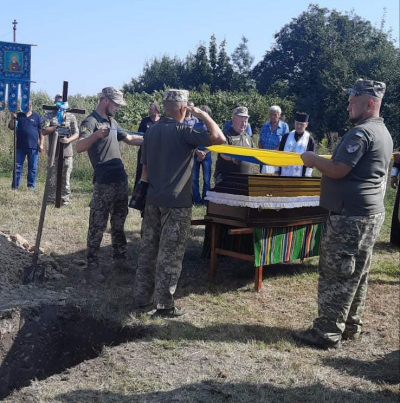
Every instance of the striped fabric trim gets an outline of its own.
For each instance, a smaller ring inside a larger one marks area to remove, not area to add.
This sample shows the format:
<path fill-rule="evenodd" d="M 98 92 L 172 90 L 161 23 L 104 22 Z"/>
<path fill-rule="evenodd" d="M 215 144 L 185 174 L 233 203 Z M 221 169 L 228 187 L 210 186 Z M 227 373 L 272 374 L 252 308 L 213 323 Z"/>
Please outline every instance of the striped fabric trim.
<path fill-rule="evenodd" d="M 268 265 L 283 262 L 288 262 L 298 259 L 302 259 L 319 255 L 320 241 L 323 225 L 322 223 L 289 227 L 285 228 L 281 227 L 273 228 L 254 228 L 254 246 L 255 266 Z"/>

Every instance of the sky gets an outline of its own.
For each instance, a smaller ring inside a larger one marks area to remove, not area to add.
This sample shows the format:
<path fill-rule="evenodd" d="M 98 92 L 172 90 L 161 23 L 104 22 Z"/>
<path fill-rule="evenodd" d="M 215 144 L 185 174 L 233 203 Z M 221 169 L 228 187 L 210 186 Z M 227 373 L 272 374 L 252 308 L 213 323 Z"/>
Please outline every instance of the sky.
<path fill-rule="evenodd" d="M 379 28 L 386 8 L 385 33 L 390 30 L 399 47 L 399 0 L 368 1 L 364 0 L 322 0 L 318 1 L 290 0 L 245 0 L 203 0 L 190 2 L 186 0 L 69 0 L 65 2 L 51 2 L 40 0 L 20 0 L 13 5 L 1 6 L 0 21 L 0 42 L 13 42 L 13 21 L 17 19 L 16 42 L 37 45 L 33 47 L 31 67 L 32 91 L 45 91 L 51 96 L 61 92 L 63 81 L 69 81 L 69 94 L 96 95 L 103 87 L 110 86 L 120 88 L 141 74 L 145 63 L 165 55 L 183 59 L 201 43 L 208 47 L 210 37 L 215 34 L 218 44 L 225 39 L 227 53 L 231 54 L 244 36 L 248 39 L 248 48 L 255 59 L 254 64 L 258 63 L 274 43 L 274 36 L 286 24 L 307 10 L 311 3 L 343 13 L 354 13 Z"/>

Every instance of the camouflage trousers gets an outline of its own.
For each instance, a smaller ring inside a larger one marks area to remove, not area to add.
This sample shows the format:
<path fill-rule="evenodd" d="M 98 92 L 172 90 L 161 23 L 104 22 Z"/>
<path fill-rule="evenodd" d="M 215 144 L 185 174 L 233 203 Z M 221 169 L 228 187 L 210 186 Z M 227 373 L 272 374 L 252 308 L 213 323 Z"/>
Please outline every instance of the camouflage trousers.
<path fill-rule="evenodd" d="M 339 341 L 344 330 L 349 336 L 361 332 L 362 320 L 365 304 L 370 266 L 373 247 L 378 236 L 385 216 L 384 212 L 379 214 L 368 216 L 349 216 L 333 215 L 329 217 L 322 236 L 319 264 L 318 301 L 318 318 L 314 319 L 313 327 L 321 336 L 332 341 Z"/>
<path fill-rule="evenodd" d="M 108 218 L 110 217 L 112 243 L 114 260 L 126 260 L 126 247 L 127 243 L 124 228 L 125 221 L 128 213 L 128 186 L 126 181 L 121 183 L 100 184 L 94 183 L 93 195 L 90 204 L 89 226 L 87 240 L 87 255 L 88 263 L 98 263 L 98 254 L 104 232 L 107 226 Z"/>
<path fill-rule="evenodd" d="M 186 240 L 189 233 L 191 221 L 191 208 L 164 208 L 151 205 L 147 205 L 145 208 L 144 218 L 142 224 L 142 236 L 138 260 L 138 266 L 135 279 L 134 291 L 135 305 L 142 306 L 153 304 L 159 309 L 168 309 L 174 307 L 174 295 L 181 272 Z"/>
<path fill-rule="evenodd" d="M 70 177 L 73 167 L 73 157 L 64 157 L 63 160 L 62 181 L 61 188 L 61 200 L 63 204 L 68 204 L 71 192 L 70 185 Z M 54 165 L 51 171 L 51 175 L 49 183 L 48 203 L 54 203 L 55 201 L 56 195 L 57 177 L 58 157 L 55 157 Z"/>

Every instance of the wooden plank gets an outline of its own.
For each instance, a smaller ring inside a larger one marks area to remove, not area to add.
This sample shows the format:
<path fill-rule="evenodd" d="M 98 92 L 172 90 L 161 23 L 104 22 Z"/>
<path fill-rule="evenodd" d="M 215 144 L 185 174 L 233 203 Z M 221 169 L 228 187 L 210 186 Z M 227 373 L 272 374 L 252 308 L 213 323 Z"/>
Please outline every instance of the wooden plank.
<path fill-rule="evenodd" d="M 217 262 L 216 246 L 218 243 L 217 237 L 217 233 L 220 231 L 217 231 L 218 224 L 213 223 L 212 225 L 211 223 L 211 241 L 210 262 L 210 275 L 211 279 L 214 279 L 216 274 Z"/>
<path fill-rule="evenodd" d="M 192 219 L 191 221 L 191 225 L 195 225 L 193 226 L 199 225 L 197 226 L 206 225 L 208 223 L 210 223 L 210 220 L 200 219 Z"/>
<path fill-rule="evenodd" d="M 253 233 L 253 229 L 251 228 L 240 228 L 236 229 L 229 229 L 228 232 L 229 235 L 238 235 L 247 234 L 251 234 Z"/>
<path fill-rule="evenodd" d="M 215 253 L 221 255 L 227 256 L 240 259 L 243 260 L 254 262 L 254 256 L 232 251 L 230 251 L 218 248 L 215 248 Z"/>

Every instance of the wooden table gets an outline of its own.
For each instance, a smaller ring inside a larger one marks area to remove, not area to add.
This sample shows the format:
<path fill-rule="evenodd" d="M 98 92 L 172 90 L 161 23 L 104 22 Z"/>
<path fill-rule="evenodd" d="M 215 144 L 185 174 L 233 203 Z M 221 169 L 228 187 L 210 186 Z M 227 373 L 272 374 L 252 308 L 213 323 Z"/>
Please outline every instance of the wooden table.
<path fill-rule="evenodd" d="M 210 267 L 209 274 L 211 279 L 215 279 L 217 268 L 218 255 L 222 255 L 252 262 L 255 268 L 254 288 L 258 292 L 262 291 L 263 271 L 264 265 L 256 264 L 256 260 L 254 253 L 251 254 L 239 252 L 242 240 L 242 236 L 251 235 L 254 237 L 255 228 L 243 227 L 231 228 L 227 231 L 229 235 L 235 237 L 235 250 L 228 250 L 223 248 L 220 241 L 220 237 L 221 227 L 225 226 L 226 222 L 220 222 L 217 220 L 206 218 L 203 220 L 192 220 L 192 225 L 210 225 Z M 299 227 L 305 226 L 313 224 L 310 220 L 306 220 L 292 223 L 286 227 L 278 227 L 281 229 L 289 231 Z"/>

